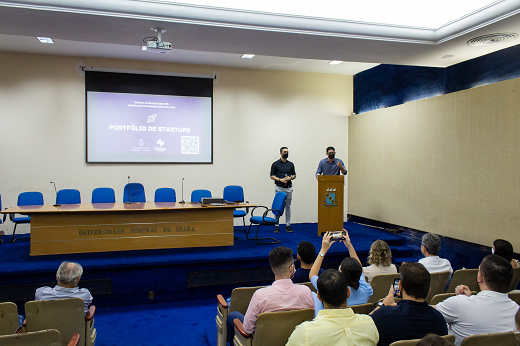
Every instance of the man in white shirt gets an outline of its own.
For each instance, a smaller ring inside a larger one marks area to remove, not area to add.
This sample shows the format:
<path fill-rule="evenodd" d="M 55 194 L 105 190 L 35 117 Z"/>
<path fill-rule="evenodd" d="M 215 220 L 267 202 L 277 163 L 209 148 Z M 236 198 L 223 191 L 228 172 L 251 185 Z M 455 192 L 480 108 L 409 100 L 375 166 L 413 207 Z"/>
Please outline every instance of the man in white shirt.
<path fill-rule="evenodd" d="M 428 233 L 423 235 L 421 243 L 421 252 L 426 257 L 418 261 L 423 264 L 426 269 L 431 273 L 441 272 L 446 271 L 450 271 L 450 278 L 453 271 L 450 262 L 446 259 L 441 258 L 438 256 L 440 248 L 441 241 L 439 236 L 432 233 Z"/>
<path fill-rule="evenodd" d="M 35 300 L 50 300 L 70 298 L 81 298 L 84 302 L 84 312 L 87 313 L 92 302 L 93 298 L 88 289 L 77 287 L 83 273 L 83 267 L 78 263 L 65 261 L 61 263 L 56 274 L 57 284 L 56 286 L 52 288 L 47 286 L 38 288 L 35 293 Z"/>
<path fill-rule="evenodd" d="M 515 315 L 520 307 L 506 295 L 513 275 L 512 265 L 505 259 L 496 255 L 487 255 L 480 265 L 477 280 L 481 292 L 472 296 L 469 288 L 464 285 L 456 286 L 457 295 L 449 298 L 434 306 L 444 317 L 448 325 L 448 332 L 456 337 L 455 345 L 460 345 L 465 337 L 476 334 L 508 332 L 515 329 Z"/>

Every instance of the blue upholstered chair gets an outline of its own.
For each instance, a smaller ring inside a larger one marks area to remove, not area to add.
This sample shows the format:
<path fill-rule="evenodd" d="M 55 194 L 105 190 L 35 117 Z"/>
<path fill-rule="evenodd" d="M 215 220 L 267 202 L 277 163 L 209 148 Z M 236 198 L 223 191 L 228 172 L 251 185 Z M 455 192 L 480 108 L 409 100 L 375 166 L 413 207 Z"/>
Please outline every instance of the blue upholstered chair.
<path fill-rule="evenodd" d="M 93 190 L 92 193 L 91 203 L 115 203 L 115 193 L 113 189 L 108 187 L 101 187 Z"/>
<path fill-rule="evenodd" d="M 223 193 L 223 197 L 224 201 L 233 202 L 237 203 L 244 202 L 244 194 L 242 186 L 231 185 L 225 187 Z M 248 207 L 246 210 L 240 209 L 234 209 L 233 214 L 234 218 L 242 218 L 244 227 L 244 233 L 246 233 L 245 218 L 248 212 Z"/>
<path fill-rule="evenodd" d="M 81 198 L 80 193 L 78 190 L 74 189 L 62 189 L 58 191 L 56 198 L 56 204 L 81 204 Z"/>
<path fill-rule="evenodd" d="M 260 225 L 276 225 L 283 214 L 285 206 L 287 195 L 285 192 L 277 192 L 274 198 L 271 209 L 265 206 L 258 206 L 252 209 L 251 213 L 250 224 L 245 237 L 249 240 L 253 240 L 254 239 L 257 244 L 273 244 L 280 243 L 280 241 L 273 238 L 258 238 L 258 234 Z M 253 224 L 256 224 L 257 226 L 256 234 L 254 238 L 249 238 L 250 229 Z M 265 211 L 262 216 L 254 216 L 254 211 L 259 208 L 263 208 Z M 257 240 L 272 240 L 270 241 L 264 241 L 260 242 Z"/>
<path fill-rule="evenodd" d="M 172 188 L 157 188 L 155 192 L 154 201 L 157 202 L 176 202 L 176 193 L 174 189 Z"/>
<path fill-rule="evenodd" d="M 194 203 L 200 203 L 202 198 L 211 198 L 212 196 L 211 192 L 208 190 L 193 190 L 191 194 L 191 202 Z"/>
<path fill-rule="evenodd" d="M 32 206 L 43 205 L 44 201 L 43 194 L 40 192 L 24 192 L 19 194 L 17 204 L 19 206 Z M 30 223 L 30 216 L 26 216 L 16 217 L 16 214 L 10 214 L 10 220 L 15 224 L 12 236 L 11 243 L 14 243 L 15 239 L 15 234 L 16 228 L 18 224 L 25 224 Z"/>
<path fill-rule="evenodd" d="M 146 201 L 144 186 L 140 183 L 129 183 L 125 185 L 123 198 L 123 202 L 126 203 L 141 203 L 139 202 L 145 203 Z"/>

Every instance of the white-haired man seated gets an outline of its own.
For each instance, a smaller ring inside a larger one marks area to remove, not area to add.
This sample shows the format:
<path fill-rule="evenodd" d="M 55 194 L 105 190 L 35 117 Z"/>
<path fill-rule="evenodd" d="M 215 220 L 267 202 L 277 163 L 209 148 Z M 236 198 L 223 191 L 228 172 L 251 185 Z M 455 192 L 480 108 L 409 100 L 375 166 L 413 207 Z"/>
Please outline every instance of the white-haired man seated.
<path fill-rule="evenodd" d="M 35 293 L 35 300 L 50 300 L 72 298 L 81 298 L 84 302 L 84 312 L 87 313 L 92 302 L 93 298 L 88 289 L 77 287 L 83 273 L 83 268 L 79 263 L 65 261 L 61 263 L 56 274 L 57 284 L 54 288 L 46 286 L 38 288 Z"/>

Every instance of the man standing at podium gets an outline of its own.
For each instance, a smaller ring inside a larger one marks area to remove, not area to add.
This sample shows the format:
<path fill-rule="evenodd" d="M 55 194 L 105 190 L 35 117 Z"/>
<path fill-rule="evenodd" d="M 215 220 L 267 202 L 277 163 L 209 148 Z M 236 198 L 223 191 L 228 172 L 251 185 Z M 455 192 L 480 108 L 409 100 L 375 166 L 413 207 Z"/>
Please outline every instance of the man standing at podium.
<path fill-rule="evenodd" d="M 318 168 L 316 173 L 316 177 L 321 174 L 326 175 L 340 175 L 341 173 L 345 175 L 347 174 L 347 171 L 342 160 L 335 157 L 335 148 L 331 146 L 326 149 L 327 158 L 322 159 L 319 163 Z"/>
<path fill-rule="evenodd" d="M 286 225 L 286 232 L 292 232 L 290 225 L 291 211 L 290 209 L 291 205 L 293 188 L 292 187 L 292 182 L 296 177 L 295 168 L 293 163 L 287 160 L 289 152 L 287 147 L 280 147 L 280 154 L 281 158 L 273 163 L 271 167 L 270 176 L 275 183 L 275 193 L 282 191 L 287 194 L 285 209 Z M 274 232 L 279 233 L 279 227 L 277 223 Z"/>

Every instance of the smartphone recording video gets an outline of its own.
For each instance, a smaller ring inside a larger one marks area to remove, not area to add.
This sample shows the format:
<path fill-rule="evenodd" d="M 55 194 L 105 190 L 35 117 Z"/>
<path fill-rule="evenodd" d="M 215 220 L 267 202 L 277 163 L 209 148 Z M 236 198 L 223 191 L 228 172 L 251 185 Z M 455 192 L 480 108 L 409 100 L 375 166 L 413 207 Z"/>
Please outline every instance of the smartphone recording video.
<path fill-rule="evenodd" d="M 402 298 L 401 297 L 401 292 L 399 288 L 400 278 L 395 278 L 397 279 L 394 279 L 393 287 L 394 291 L 394 297 Z"/>

